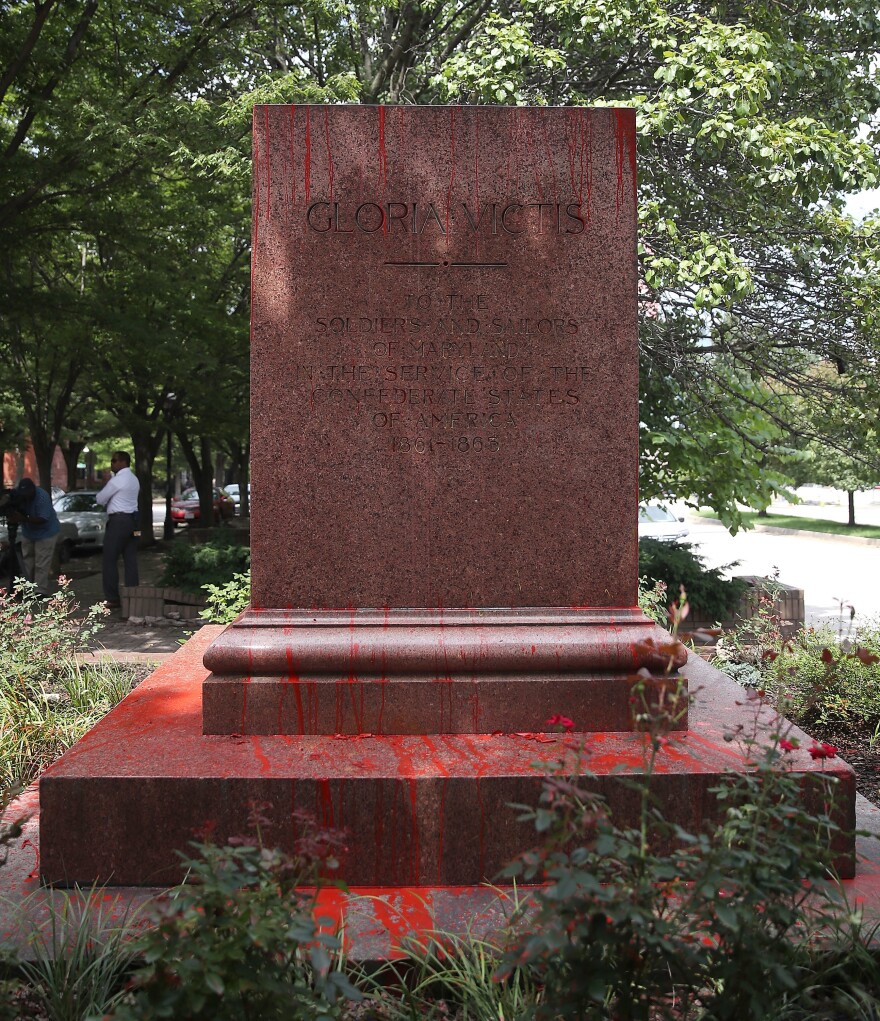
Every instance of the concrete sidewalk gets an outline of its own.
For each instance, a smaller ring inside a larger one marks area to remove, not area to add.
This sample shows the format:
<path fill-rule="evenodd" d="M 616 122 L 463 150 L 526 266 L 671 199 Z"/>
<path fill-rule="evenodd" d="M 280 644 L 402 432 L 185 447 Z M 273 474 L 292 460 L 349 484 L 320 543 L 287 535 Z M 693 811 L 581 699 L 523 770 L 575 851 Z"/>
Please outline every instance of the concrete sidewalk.
<path fill-rule="evenodd" d="M 136 618 L 130 621 L 123 619 L 119 610 L 113 610 L 105 619 L 105 624 L 91 643 L 91 656 L 95 658 L 107 657 L 124 662 L 161 662 L 179 649 L 182 642 L 201 627 L 202 621 L 177 621 L 167 618 L 147 618 L 145 622 L 138 623 Z M 62 566 L 62 574 L 70 579 L 80 613 L 84 615 L 90 606 L 103 602 L 100 550 L 75 554 L 69 563 Z M 140 585 L 156 585 L 163 570 L 163 559 L 167 546 L 164 542 L 139 552 Z"/>

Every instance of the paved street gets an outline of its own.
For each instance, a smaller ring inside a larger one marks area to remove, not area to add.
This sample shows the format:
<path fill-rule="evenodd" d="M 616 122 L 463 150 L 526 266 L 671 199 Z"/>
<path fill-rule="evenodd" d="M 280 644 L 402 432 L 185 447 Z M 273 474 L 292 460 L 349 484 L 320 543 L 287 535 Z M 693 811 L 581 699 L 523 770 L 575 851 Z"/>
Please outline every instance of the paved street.
<path fill-rule="evenodd" d="M 872 617 L 880 621 L 880 542 L 869 544 L 822 534 L 806 536 L 800 534 L 778 535 L 753 531 L 739 533 L 733 538 L 718 521 L 688 515 L 689 541 L 696 544 L 710 566 L 719 566 L 735 560 L 741 561 L 732 573 L 766 575 L 778 568 L 781 581 L 804 589 L 807 624 L 828 623 L 837 629 L 840 616 L 839 599 L 856 607 L 856 624 Z M 830 507 L 792 507 L 777 505 L 770 509 L 778 513 L 795 513 L 805 516 L 845 519 L 845 509 Z M 856 520 L 865 524 L 880 524 L 880 506 L 859 507 Z"/>

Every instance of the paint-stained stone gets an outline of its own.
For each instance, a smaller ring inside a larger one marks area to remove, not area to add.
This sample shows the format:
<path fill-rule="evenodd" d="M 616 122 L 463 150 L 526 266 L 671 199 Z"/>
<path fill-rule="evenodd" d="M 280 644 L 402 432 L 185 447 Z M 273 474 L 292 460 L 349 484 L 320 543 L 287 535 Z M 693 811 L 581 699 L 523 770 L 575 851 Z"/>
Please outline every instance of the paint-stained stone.
<path fill-rule="evenodd" d="M 40 874 L 46 882 L 149 885 L 173 880 L 194 829 L 211 822 L 218 841 L 243 832 L 252 802 L 267 803 L 265 839 L 292 849 L 305 808 L 319 824 L 345 828 L 350 842 L 342 877 L 353 886 L 468 888 L 491 879 L 536 837 L 508 805 L 537 802 L 544 763 L 560 760 L 606 795 L 618 824 L 637 825 L 640 800 L 626 780 L 644 773 L 650 739 L 637 729 L 631 691 L 635 678 L 685 665 L 686 654 L 637 610 L 637 396 L 635 120 L 630 110 L 338 107 L 256 107 L 254 119 L 252 402 L 252 608 L 222 634 L 206 627 L 46 773 L 40 785 Z M 693 656 L 684 669 L 695 705 L 679 718 L 654 766 L 652 793 L 668 819 L 695 833 L 720 810 L 712 789 L 755 765 L 727 736 L 754 726 L 754 715 L 734 683 Z M 818 765 L 801 749 L 785 760 L 802 778 L 805 802 L 852 828 L 855 792 L 853 770 L 837 759 Z M 854 839 L 840 836 L 827 851 L 841 875 L 852 875 Z M 552 714 L 572 716 L 573 735 L 545 734 Z"/>
<path fill-rule="evenodd" d="M 634 111 L 472 107 L 392 108 L 361 106 L 257 106 L 254 116 L 252 347 L 252 603 L 259 608 L 632 606 L 636 602 L 638 377 Z"/>

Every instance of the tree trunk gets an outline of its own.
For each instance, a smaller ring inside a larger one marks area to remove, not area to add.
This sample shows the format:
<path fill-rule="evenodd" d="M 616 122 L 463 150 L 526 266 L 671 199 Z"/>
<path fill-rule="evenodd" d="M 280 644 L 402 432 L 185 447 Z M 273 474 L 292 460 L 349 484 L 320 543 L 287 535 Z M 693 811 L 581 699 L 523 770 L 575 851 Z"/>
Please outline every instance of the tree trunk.
<path fill-rule="evenodd" d="M 199 525 L 203 528 L 211 528 L 214 523 L 213 494 L 213 461 L 210 441 L 202 436 L 199 440 L 199 451 L 197 455 L 193 442 L 185 432 L 179 431 L 177 435 L 193 477 L 193 481 L 199 495 L 200 510 L 199 515 Z"/>
<path fill-rule="evenodd" d="M 139 506 L 141 533 L 141 546 L 149 546 L 155 544 L 153 525 L 152 496 L 153 466 L 162 435 L 161 429 L 156 432 L 137 430 L 132 432 L 132 441 L 134 453 L 132 469 L 140 481 Z"/>
<path fill-rule="evenodd" d="M 848 503 L 848 527 L 856 527 L 854 501 L 854 491 L 848 489 L 847 493 Z"/>
<path fill-rule="evenodd" d="M 77 440 L 69 440 L 62 450 L 64 456 L 67 472 L 67 490 L 71 491 L 75 489 L 77 485 L 77 465 L 81 454 L 85 446 L 84 442 Z"/>
<path fill-rule="evenodd" d="M 55 442 L 43 436 L 31 434 L 31 442 L 33 447 L 37 468 L 38 479 L 32 481 L 51 494 L 52 485 L 51 470 L 55 447 Z"/>

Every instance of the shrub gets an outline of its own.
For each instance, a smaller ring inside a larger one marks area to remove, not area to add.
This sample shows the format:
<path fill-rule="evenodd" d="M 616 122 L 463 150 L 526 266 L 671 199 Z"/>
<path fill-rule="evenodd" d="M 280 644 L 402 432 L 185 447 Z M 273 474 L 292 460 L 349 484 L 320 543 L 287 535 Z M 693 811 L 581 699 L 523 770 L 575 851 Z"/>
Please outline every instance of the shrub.
<path fill-rule="evenodd" d="M 822 929 L 869 952 L 874 966 L 850 987 L 854 999 L 863 992 L 867 1003 L 877 990 L 856 984 L 878 974 L 876 951 L 869 951 L 861 932 L 846 932 L 848 917 L 823 886 L 826 852 L 837 831 L 825 808 L 812 815 L 805 808 L 798 778 L 786 772 L 780 734 L 772 734 L 752 773 L 714 790 L 724 814 L 703 833 L 690 834 L 667 822 L 649 794 L 655 755 L 664 754 L 662 740 L 647 737 L 646 777 L 632 782 L 643 798 L 639 824 L 631 829 L 617 826 L 604 800 L 590 790 L 590 779 L 569 771 L 578 760 L 560 763 L 546 781 L 538 808 L 524 811 L 541 835 L 542 846 L 513 865 L 509 873 L 519 881 L 542 884 L 534 895 L 536 911 L 525 918 L 523 936 L 506 954 L 498 977 L 507 980 L 523 968 L 544 986 L 544 1002 L 536 1007 L 535 1018 L 658 1020 L 662 1018 L 749 1019 L 775 1018 L 791 1007 L 790 1017 L 816 1017 L 813 1007 L 800 1014 L 792 1007 L 812 980 L 817 956 L 807 937 Z M 813 988 L 813 1006 L 830 993 Z M 833 797 L 833 781 L 827 777 L 826 797 Z M 747 744 L 757 754 L 754 738 Z"/>
<path fill-rule="evenodd" d="M 20 967 L 39 1006 L 50 1021 L 76 1021 L 104 1016 L 122 999 L 124 978 L 132 967 L 136 954 L 136 913 L 124 913 L 121 920 L 114 919 L 118 903 L 102 889 L 94 888 L 86 893 L 59 893 L 60 904 L 50 904 L 48 921 L 29 939 L 34 959 L 23 961 Z"/>
<path fill-rule="evenodd" d="M 175 587 L 194 593 L 200 593 L 202 587 L 208 584 L 222 586 L 232 580 L 235 575 L 250 568 L 250 548 L 237 543 L 233 537 L 221 535 L 204 543 L 192 544 L 181 542 L 174 543 L 166 554 L 163 574 L 160 579 L 160 585 Z"/>
<path fill-rule="evenodd" d="M 748 586 L 746 582 L 738 579 L 724 579 L 723 573 L 736 566 L 736 561 L 719 568 L 709 568 L 705 566 L 703 558 L 696 554 L 690 544 L 647 539 L 640 539 L 639 544 L 639 575 L 650 586 L 660 582 L 665 584 L 668 592 L 677 593 L 681 586 L 686 588 L 694 617 L 716 621 L 730 617 Z"/>
<path fill-rule="evenodd" d="M 206 843 L 194 844 L 198 856 L 185 860 L 189 880 L 161 900 L 152 914 L 155 927 L 142 935 L 138 948 L 144 964 L 133 974 L 130 993 L 111 1016 L 118 1021 L 163 1018 L 214 1021 L 245 1018 L 276 1019 L 307 1018 L 322 1021 L 340 1017 L 344 998 L 360 999 L 360 995 L 332 960 L 341 951 L 339 939 L 319 929 L 313 914 L 316 893 L 303 888 L 314 884 L 320 870 L 335 866 L 334 854 L 340 847 L 338 834 L 325 833 L 302 840 L 296 857 L 262 846 L 258 836 L 220 848 Z"/>
<path fill-rule="evenodd" d="M 201 617 L 212 623 L 226 624 L 231 622 L 243 611 L 248 608 L 250 601 L 251 578 L 250 571 L 235 574 L 230 581 L 222 585 L 209 584 L 202 587 L 207 594 L 207 609 L 201 612 Z"/>
<path fill-rule="evenodd" d="M 77 606 L 67 578 L 60 578 L 58 592 L 48 600 L 42 599 L 34 584 L 20 581 L 15 595 L 9 595 L 5 589 L 0 590 L 0 661 L 3 677 L 21 686 L 44 691 L 66 674 L 76 653 L 84 651 L 89 641 L 99 631 L 108 612 L 103 605 L 92 606 L 84 619 L 75 617 Z"/>
<path fill-rule="evenodd" d="M 668 623 L 667 602 L 668 598 L 668 589 L 665 582 L 657 581 L 650 584 L 646 578 L 640 576 L 638 588 L 638 604 L 640 609 L 651 619 L 662 627 L 666 627 Z"/>
<path fill-rule="evenodd" d="M 804 628 L 777 650 L 765 651 L 761 659 L 761 683 L 798 723 L 829 725 L 859 723 L 874 729 L 880 722 L 880 627 L 876 625 L 859 629 L 859 645 L 853 650 L 839 644 L 834 631 L 829 628 Z"/>
<path fill-rule="evenodd" d="M 130 691 L 136 670 L 110 662 L 82 663 L 78 657 L 98 629 L 107 610 L 102 606 L 92 607 L 84 620 L 73 616 L 77 607 L 65 579 L 55 596 L 46 601 L 40 599 L 33 585 L 22 583 L 15 598 L 0 594 L 0 790 L 28 783 L 65 750 L 74 743 Z"/>

